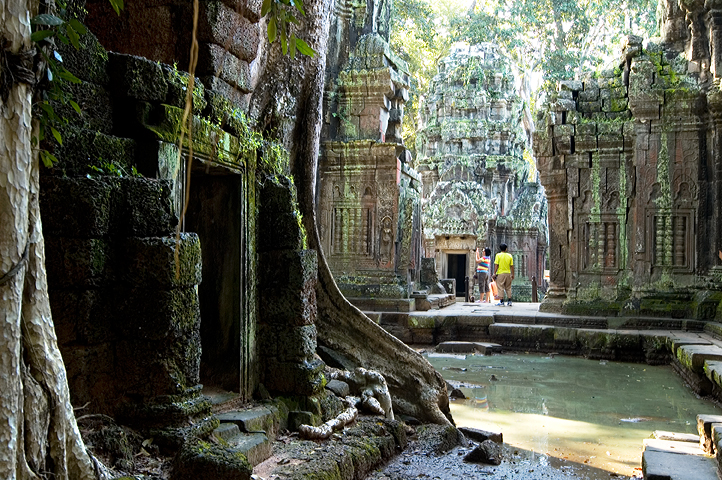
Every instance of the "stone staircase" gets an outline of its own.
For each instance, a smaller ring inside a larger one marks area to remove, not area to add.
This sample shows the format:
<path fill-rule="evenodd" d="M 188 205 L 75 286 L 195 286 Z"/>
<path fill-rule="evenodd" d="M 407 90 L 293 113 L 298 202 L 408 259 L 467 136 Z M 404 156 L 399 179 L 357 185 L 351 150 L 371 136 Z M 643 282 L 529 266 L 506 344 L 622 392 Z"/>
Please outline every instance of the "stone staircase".
<path fill-rule="evenodd" d="M 722 455 L 720 442 L 722 438 L 722 416 L 710 415 L 698 415 L 697 419 L 699 435 L 654 431 L 654 438 L 645 440 L 642 461 L 643 479 L 648 480 L 718 480 L 721 470 Z"/>
<path fill-rule="evenodd" d="M 228 444 L 234 451 L 242 453 L 253 467 L 268 459 L 272 452 L 272 445 L 280 428 L 279 414 L 273 406 L 258 406 L 252 408 L 221 413 L 214 415 L 220 422 L 220 426 L 213 431 L 213 435 L 219 440 Z"/>

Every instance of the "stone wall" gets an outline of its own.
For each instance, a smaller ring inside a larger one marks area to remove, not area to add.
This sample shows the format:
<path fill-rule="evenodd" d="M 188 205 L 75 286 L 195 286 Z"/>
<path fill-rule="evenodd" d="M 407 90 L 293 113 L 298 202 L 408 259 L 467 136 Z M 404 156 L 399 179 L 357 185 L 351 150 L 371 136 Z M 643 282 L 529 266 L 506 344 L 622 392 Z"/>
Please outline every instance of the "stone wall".
<path fill-rule="evenodd" d="M 472 277 L 475 269 L 475 248 L 490 247 L 496 254 L 501 243 L 506 243 L 514 258 L 516 278 L 513 287 L 515 300 L 531 300 L 530 282 L 532 275 L 541 280 L 545 268 L 546 246 L 546 201 L 543 190 L 534 177 L 533 166 L 530 162 L 528 135 L 523 121 L 526 114 L 524 101 L 516 91 L 515 80 L 509 61 L 499 54 L 496 46 L 489 44 L 473 46 L 457 46 L 438 65 L 439 72 L 431 82 L 429 93 L 421 108 L 421 128 L 417 136 L 417 168 L 422 178 L 424 238 L 425 256 L 436 258 L 436 266 L 442 277 L 452 275 L 458 255 L 466 257 L 466 275 Z M 464 276 L 457 273 L 457 289 L 462 288 Z"/>
<path fill-rule="evenodd" d="M 535 139 L 535 151 L 550 206 L 551 296 L 542 308 L 572 312 L 699 318 L 714 318 L 720 299 L 720 254 L 722 243 L 720 227 L 722 164 L 720 160 L 719 121 L 720 103 L 718 29 L 715 19 L 721 12 L 707 7 L 685 12 L 674 2 L 660 2 L 662 38 L 643 41 L 639 37 L 626 37 L 619 61 L 610 69 L 574 82 L 564 82 L 546 109 Z"/>
<path fill-rule="evenodd" d="M 120 131 L 145 130 L 139 121 L 128 118 L 129 104 L 143 108 L 176 101 L 179 90 L 169 88 L 163 68 L 156 63 L 134 57 L 106 53 L 91 34 L 84 36 L 85 49 L 60 48 L 65 66 L 81 79 L 80 85 L 67 85 L 84 112 L 81 118 L 59 103 L 55 109 L 68 117 L 71 123 L 60 128 L 63 144 L 46 144 L 60 161 L 52 168 L 43 170 L 41 178 L 41 213 L 43 218 L 50 300 L 59 345 L 66 367 L 73 405 L 85 406 L 86 412 L 107 414 L 152 433 L 161 444 L 177 444 L 185 433 L 209 430 L 213 424 L 206 420 L 210 405 L 202 398 L 199 371 L 201 360 L 200 310 L 197 286 L 201 281 L 201 245 L 197 234 L 183 232 L 177 244 L 174 230 L 178 220 L 177 191 L 173 181 L 156 173 L 173 168 L 174 158 L 146 135 L 116 136 Z M 111 74 L 118 71 L 127 72 L 121 77 Z M 145 177 L 136 171 L 153 174 Z M 115 107 L 124 103 L 128 109 Z"/>

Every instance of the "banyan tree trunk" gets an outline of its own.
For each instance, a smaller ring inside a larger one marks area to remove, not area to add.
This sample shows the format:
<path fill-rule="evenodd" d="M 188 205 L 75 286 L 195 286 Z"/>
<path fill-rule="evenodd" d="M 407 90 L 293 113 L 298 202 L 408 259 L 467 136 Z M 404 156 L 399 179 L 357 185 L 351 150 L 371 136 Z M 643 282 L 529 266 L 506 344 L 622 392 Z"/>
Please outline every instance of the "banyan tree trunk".
<path fill-rule="evenodd" d="M 451 424 L 446 386 L 442 377 L 422 356 L 385 331 L 348 302 L 337 287 L 323 254 L 317 228 L 314 200 L 318 163 L 327 43 L 332 2 L 328 0 L 312 0 L 306 3 L 306 15 L 303 36 L 318 54 L 313 58 L 304 58 L 302 79 L 287 77 L 287 81 L 300 82 L 301 88 L 297 100 L 296 116 L 290 140 L 291 168 L 298 191 L 299 206 L 309 238 L 309 246 L 318 252 L 318 273 L 317 296 L 318 315 L 316 323 L 319 343 L 338 351 L 365 368 L 379 371 L 385 376 L 394 404 L 395 411 L 413 416 L 422 421 L 443 424 Z M 270 69 L 284 62 L 268 62 Z"/>

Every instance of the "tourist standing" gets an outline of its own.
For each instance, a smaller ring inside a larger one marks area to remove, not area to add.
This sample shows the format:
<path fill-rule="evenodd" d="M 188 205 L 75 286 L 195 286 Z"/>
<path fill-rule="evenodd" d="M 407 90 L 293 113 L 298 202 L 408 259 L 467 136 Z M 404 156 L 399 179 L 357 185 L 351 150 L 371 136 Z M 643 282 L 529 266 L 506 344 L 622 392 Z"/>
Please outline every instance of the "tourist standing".
<path fill-rule="evenodd" d="M 491 261 L 491 251 L 489 248 L 485 248 L 482 255 L 479 248 L 476 248 L 476 264 L 477 262 L 476 274 L 479 287 L 479 298 L 481 303 L 489 302 L 491 301 L 489 291 L 489 276 Z"/>
<path fill-rule="evenodd" d="M 514 278 L 514 273 L 513 258 L 507 251 L 507 245 L 503 243 L 499 247 L 501 252 L 496 255 L 494 265 L 495 263 L 495 268 L 494 273 L 497 277 L 496 281 L 499 291 L 500 302 L 496 306 L 504 306 L 504 298 L 506 297 L 508 306 L 512 306 L 512 282 Z"/>

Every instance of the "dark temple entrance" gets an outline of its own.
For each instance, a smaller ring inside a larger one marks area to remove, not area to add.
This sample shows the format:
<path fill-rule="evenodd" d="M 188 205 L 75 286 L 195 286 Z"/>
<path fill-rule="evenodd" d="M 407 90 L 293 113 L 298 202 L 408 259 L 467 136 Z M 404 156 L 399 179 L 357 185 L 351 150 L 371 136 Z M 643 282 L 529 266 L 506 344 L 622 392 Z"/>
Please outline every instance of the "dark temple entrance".
<path fill-rule="evenodd" d="M 465 297 L 465 280 L 467 269 L 467 254 L 448 254 L 447 273 L 447 278 L 456 278 L 456 296 Z"/>

